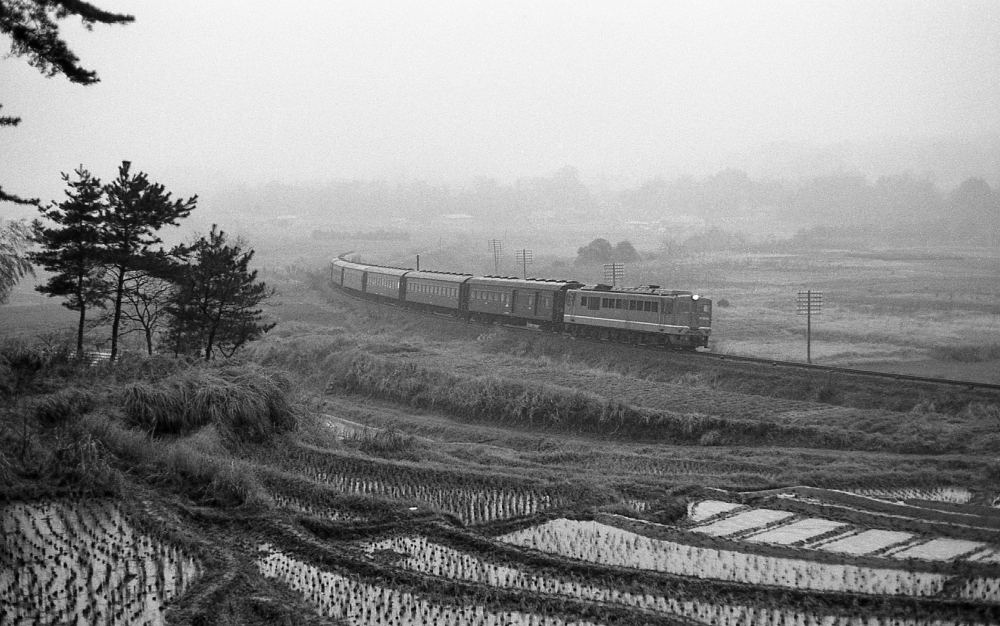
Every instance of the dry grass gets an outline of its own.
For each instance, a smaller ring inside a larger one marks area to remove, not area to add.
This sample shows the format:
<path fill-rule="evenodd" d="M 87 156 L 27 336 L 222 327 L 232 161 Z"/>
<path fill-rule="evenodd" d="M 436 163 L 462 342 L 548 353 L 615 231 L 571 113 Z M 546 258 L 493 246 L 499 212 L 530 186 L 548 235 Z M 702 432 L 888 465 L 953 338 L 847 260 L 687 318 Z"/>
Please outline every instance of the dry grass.
<path fill-rule="evenodd" d="M 189 433 L 209 424 L 215 424 L 228 435 L 238 440 L 261 441 L 276 433 L 285 432 L 295 427 L 296 416 L 288 398 L 291 384 L 287 377 L 274 370 L 252 365 L 219 368 L 193 367 L 159 381 L 140 381 L 126 385 L 114 395 L 131 424 L 156 435 Z"/>
<path fill-rule="evenodd" d="M 842 423 L 814 422 L 728 418 L 710 414 L 644 409 L 579 390 L 493 377 L 468 376 L 401 363 L 356 352 L 343 354 L 338 360 L 327 360 L 333 391 L 364 394 L 401 403 L 414 408 L 440 411 L 463 420 L 477 421 L 503 427 L 594 435 L 617 438 L 689 445 L 787 446 L 920 453 L 962 452 L 972 445 L 962 428 L 936 422 L 937 414 L 900 420 L 898 414 L 861 413 Z M 820 396 L 840 393 L 834 382 L 824 381 L 815 392 Z M 984 445 L 994 445 L 997 436 L 975 439 Z"/>

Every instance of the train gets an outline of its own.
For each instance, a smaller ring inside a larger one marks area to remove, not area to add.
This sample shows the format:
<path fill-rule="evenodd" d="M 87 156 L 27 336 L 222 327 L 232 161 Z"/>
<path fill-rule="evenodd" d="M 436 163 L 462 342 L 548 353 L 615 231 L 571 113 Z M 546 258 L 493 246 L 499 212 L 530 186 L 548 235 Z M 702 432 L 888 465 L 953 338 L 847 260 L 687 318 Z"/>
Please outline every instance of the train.
<path fill-rule="evenodd" d="M 712 299 L 687 291 L 666 289 L 656 285 L 621 287 L 603 284 L 587 285 L 574 280 L 509 277 L 408 269 L 361 263 L 346 259 L 351 253 L 344 253 L 331 262 L 331 284 L 338 289 L 365 299 L 484 323 L 536 327 L 543 331 L 601 340 L 688 349 L 707 348 L 711 331 Z"/>

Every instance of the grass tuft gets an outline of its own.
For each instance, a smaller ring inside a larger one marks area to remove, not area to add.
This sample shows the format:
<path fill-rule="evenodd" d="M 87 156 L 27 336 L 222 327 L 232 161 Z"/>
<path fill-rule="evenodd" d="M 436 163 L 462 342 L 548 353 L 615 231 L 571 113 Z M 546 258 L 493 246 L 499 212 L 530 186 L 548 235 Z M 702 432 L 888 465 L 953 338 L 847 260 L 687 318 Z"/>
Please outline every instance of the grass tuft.
<path fill-rule="evenodd" d="M 131 424 L 155 435 L 190 433 L 209 424 L 216 424 L 226 435 L 241 441 L 263 441 L 275 434 L 292 430 L 298 421 L 288 396 L 292 386 L 288 377 L 274 370 L 252 365 L 220 367 L 193 367 L 156 382 L 139 381 L 125 385 L 117 394 L 118 402 Z"/>
<path fill-rule="evenodd" d="M 344 438 L 344 444 L 351 447 L 372 455 L 397 457 L 402 454 L 412 455 L 416 447 L 416 439 L 412 436 L 403 434 L 393 428 L 388 430 L 355 432 Z"/>
<path fill-rule="evenodd" d="M 68 387 L 43 397 L 34 406 L 33 410 L 35 419 L 43 425 L 51 426 L 75 419 L 82 415 L 95 409 L 98 403 L 94 393 L 89 391 L 73 387 Z"/>

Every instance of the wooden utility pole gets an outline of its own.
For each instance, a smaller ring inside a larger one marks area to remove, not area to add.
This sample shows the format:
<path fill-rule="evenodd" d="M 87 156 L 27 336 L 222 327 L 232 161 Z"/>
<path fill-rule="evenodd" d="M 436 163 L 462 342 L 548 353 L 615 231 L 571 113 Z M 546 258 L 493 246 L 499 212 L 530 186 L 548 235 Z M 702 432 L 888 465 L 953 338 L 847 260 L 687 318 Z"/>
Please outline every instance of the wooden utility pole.
<path fill-rule="evenodd" d="M 798 292 L 797 305 L 797 315 L 806 315 L 807 319 L 807 363 L 812 363 L 811 358 L 811 318 L 813 314 L 819 315 L 822 311 L 822 292 L 808 290 Z"/>
<path fill-rule="evenodd" d="M 517 262 L 522 265 L 523 273 L 523 277 L 527 280 L 527 265 L 533 264 L 533 254 L 532 250 L 522 249 L 515 252 L 516 260 Z"/>

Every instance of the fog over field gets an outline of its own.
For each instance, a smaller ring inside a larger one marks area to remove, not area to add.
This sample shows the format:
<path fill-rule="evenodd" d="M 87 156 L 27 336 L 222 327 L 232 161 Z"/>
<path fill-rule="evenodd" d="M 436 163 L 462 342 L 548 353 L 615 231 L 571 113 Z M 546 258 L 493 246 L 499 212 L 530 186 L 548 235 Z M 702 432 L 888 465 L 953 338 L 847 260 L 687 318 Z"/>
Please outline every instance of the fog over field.
<path fill-rule="evenodd" d="M 867 626 L 1000 624 L 1000 3 L 995 0 L 767 0 L 259 1 L 0 0 L 0 159 L 0 624 L 322 624 Z"/>
<path fill-rule="evenodd" d="M 135 24 L 85 30 L 71 19 L 62 28 L 85 68 L 97 70 L 102 82 L 85 88 L 58 77 L 47 79 L 16 56 L 0 62 L 3 114 L 23 117 L 20 127 L 4 130 L 3 184 L 8 191 L 45 200 L 62 197 L 60 174 L 82 164 L 107 179 L 126 158 L 179 196 L 200 193 L 203 220 L 227 222 L 221 208 L 237 213 L 298 214 L 294 206 L 271 207 L 267 188 L 296 189 L 329 206 L 339 194 L 314 192 L 352 180 L 425 185 L 439 191 L 421 200 L 431 204 L 483 185 L 513 186 L 518 180 L 550 179 L 568 167 L 590 191 L 639 189 L 650 180 L 711 176 L 733 168 L 755 181 L 855 174 L 874 186 L 880 177 L 902 175 L 933 183 L 943 195 L 974 176 L 996 187 L 1000 173 L 1000 10 L 994 2 L 766 3 L 715 2 L 299 3 L 141 3 L 101 2 L 102 8 L 135 14 Z M 652 209 L 682 215 L 691 211 L 668 198 Z M 587 210 L 560 198 L 554 210 Z M 3 213 L 14 218 L 28 212 L 6 205 Z M 510 208 L 500 202 L 490 213 L 505 216 Z M 470 212 L 447 205 L 440 213 Z M 366 219 L 378 222 L 380 207 Z"/>

